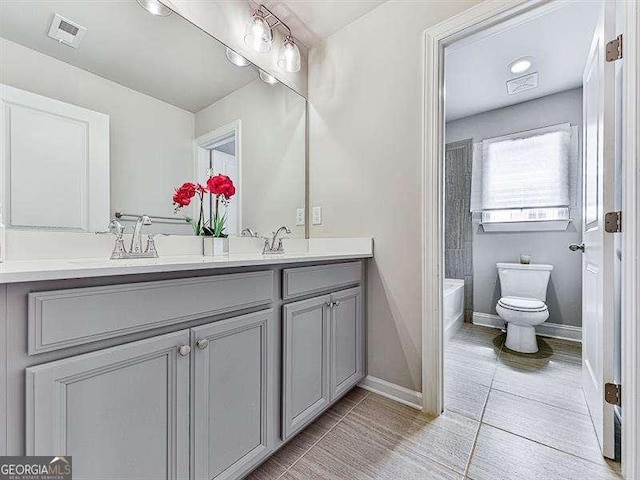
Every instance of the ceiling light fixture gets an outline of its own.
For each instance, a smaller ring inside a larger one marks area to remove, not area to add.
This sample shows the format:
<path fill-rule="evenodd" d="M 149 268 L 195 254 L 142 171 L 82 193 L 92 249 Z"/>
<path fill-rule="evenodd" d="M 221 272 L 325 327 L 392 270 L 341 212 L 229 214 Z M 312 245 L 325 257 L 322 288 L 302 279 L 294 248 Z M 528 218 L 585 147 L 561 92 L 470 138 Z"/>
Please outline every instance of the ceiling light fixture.
<path fill-rule="evenodd" d="M 251 64 L 251 62 L 233 50 L 227 47 L 226 50 L 226 58 L 233 64 L 240 67 L 245 67 Z"/>
<path fill-rule="evenodd" d="M 153 15 L 165 17 L 170 15 L 174 12 L 171 9 L 163 4 L 158 0 L 137 0 L 137 3 L 143 8 Z"/>
<path fill-rule="evenodd" d="M 518 59 L 517 59 L 510 63 L 508 68 L 511 74 L 521 74 L 525 72 L 531 68 L 532 64 L 532 57 L 523 57 Z"/>
<path fill-rule="evenodd" d="M 260 79 L 264 82 L 268 84 L 274 84 L 278 83 L 278 80 L 272 75 L 260 69 L 259 73 Z"/>
<path fill-rule="evenodd" d="M 279 50 L 277 63 L 280 68 L 289 73 L 295 73 L 299 71 L 301 67 L 301 57 L 299 48 L 294 39 L 290 28 L 264 5 L 260 5 L 257 10 L 253 13 L 247 24 L 244 40 L 246 45 L 257 52 L 262 53 L 268 52 L 271 48 L 273 43 L 273 30 L 280 26 L 286 30 L 286 32 L 283 43 Z M 268 23 L 270 19 L 273 19 L 272 23 Z"/>

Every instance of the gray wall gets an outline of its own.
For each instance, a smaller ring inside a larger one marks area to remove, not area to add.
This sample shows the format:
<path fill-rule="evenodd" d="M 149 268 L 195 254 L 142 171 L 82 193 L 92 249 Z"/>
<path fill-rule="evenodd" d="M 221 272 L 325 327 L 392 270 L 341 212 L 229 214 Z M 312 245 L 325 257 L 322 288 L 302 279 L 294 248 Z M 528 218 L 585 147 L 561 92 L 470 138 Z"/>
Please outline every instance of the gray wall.
<path fill-rule="evenodd" d="M 421 314 L 423 288 L 421 278 L 421 233 L 420 229 L 421 159 L 422 65 L 418 59 L 423 55 L 424 30 L 477 4 L 480 0 L 434 1 L 390 1 L 386 2 L 323 40 L 310 51 L 309 78 L 309 206 L 323 206 L 322 224 L 309 226 L 310 237 L 332 237 L 367 236 L 375 238 L 375 258 L 367 265 L 367 368 L 370 375 L 413 390 L 420 390 L 422 381 Z M 394 41 L 380 41 L 380 32 Z"/>
<path fill-rule="evenodd" d="M 568 250 L 569 243 L 581 243 L 580 223 L 581 208 L 573 208 L 571 214 L 573 221 L 564 232 L 484 233 L 476 217 L 473 222 L 473 303 L 475 312 L 495 314 L 495 306 L 500 296 L 500 286 L 497 275 L 496 262 L 517 262 L 521 254 L 531 254 L 533 263 L 547 263 L 554 266 L 547 297 L 550 315 L 548 323 L 576 326 L 581 326 L 581 256 Z M 556 124 L 569 122 L 573 125 L 582 125 L 582 89 L 578 88 L 516 105 L 472 116 L 447 123 L 446 143 L 472 138 L 475 143 L 485 139 Z M 578 190 L 578 201 L 581 194 Z"/>

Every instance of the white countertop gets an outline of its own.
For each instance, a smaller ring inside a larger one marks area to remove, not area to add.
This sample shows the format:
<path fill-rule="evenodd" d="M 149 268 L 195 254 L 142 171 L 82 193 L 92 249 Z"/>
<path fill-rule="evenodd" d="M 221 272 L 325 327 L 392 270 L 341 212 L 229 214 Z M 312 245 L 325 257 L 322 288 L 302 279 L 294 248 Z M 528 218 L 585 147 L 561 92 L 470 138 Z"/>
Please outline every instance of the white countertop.
<path fill-rule="evenodd" d="M 373 256 L 372 239 L 310 239 L 308 251 L 266 255 L 251 253 L 233 253 L 222 256 L 182 255 L 166 256 L 150 259 L 110 260 L 106 258 L 89 258 L 22 260 L 6 261 L 0 264 L 0 284 L 78 278 L 184 271 L 253 266 L 302 263 L 369 258 Z"/>

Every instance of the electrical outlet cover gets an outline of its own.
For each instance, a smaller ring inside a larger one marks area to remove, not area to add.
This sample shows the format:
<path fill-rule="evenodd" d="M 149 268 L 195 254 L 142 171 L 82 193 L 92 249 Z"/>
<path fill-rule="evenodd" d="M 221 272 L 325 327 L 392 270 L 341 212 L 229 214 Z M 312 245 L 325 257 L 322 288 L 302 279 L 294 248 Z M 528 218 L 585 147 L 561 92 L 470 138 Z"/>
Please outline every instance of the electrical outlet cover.
<path fill-rule="evenodd" d="M 305 212 L 304 208 L 298 208 L 296 211 L 296 225 L 299 226 L 304 226 L 305 224 Z"/>
<path fill-rule="evenodd" d="M 313 207 L 312 214 L 312 224 L 315 225 L 321 225 L 322 223 L 322 207 L 320 206 L 315 206 L 317 207 Z"/>

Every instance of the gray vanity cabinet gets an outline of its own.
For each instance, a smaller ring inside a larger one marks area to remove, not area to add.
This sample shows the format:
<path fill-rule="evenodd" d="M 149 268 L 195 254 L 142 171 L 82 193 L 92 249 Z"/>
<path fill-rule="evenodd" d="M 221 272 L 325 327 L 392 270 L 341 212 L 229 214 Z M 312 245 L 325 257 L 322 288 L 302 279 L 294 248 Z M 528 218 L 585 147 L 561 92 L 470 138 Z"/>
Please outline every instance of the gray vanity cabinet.
<path fill-rule="evenodd" d="M 73 455 L 74 478 L 122 480 L 141 479 L 219 480 L 240 478 L 272 452 L 272 423 L 271 416 L 274 381 L 274 311 L 269 309 L 82 355 L 27 368 L 27 455 Z"/>
<path fill-rule="evenodd" d="M 79 479 L 189 479 L 189 437 L 189 330 L 177 332 L 40 365 L 26 369 L 27 423 L 26 427 L 27 455 L 73 455 L 73 477 Z"/>
<path fill-rule="evenodd" d="M 329 312 L 330 308 L 330 295 L 324 295 L 313 299 L 296 302 L 283 307 L 283 321 L 282 410 L 282 439 L 288 439 L 325 409 L 331 401 L 329 364 L 330 332 Z"/>
<path fill-rule="evenodd" d="M 364 377 L 363 262 L 345 262 L 283 269 L 182 278 L 164 278 L 121 284 L 79 281 L 70 288 L 58 288 L 58 284 L 16 287 L 13 317 L 21 316 L 23 323 L 13 322 L 6 341 L 0 342 L 0 359 L 7 358 L 8 388 L 0 388 L 0 404 L 9 400 L 6 419 L 0 418 L 0 432 L 11 444 L 3 451 L 15 455 L 72 455 L 74 478 L 86 480 L 240 480 L 337 401 Z M 9 343 L 16 345 L 28 338 L 23 350 L 5 357 Z M 143 292 L 135 309 L 124 308 L 133 303 L 131 292 Z M 284 276 L 281 290 L 273 279 L 279 272 Z M 105 304 L 119 306 L 113 311 L 100 307 Z"/>
<path fill-rule="evenodd" d="M 282 435 L 285 440 L 289 438 L 318 415 L 332 402 L 348 391 L 364 378 L 364 322 L 361 287 L 356 287 L 331 294 L 292 303 L 284 306 L 283 325 L 283 373 L 282 390 L 283 402 Z"/>
<path fill-rule="evenodd" d="M 235 479 L 240 477 L 271 453 L 272 423 L 270 416 L 274 382 L 274 318 L 272 309 L 262 312 L 229 319 L 193 328 L 190 333 L 194 349 L 191 360 L 193 367 L 192 396 L 192 462 L 195 480 Z"/>
<path fill-rule="evenodd" d="M 331 400 L 335 399 L 348 391 L 364 377 L 364 322 L 361 286 L 331 294 L 331 321 Z"/>

